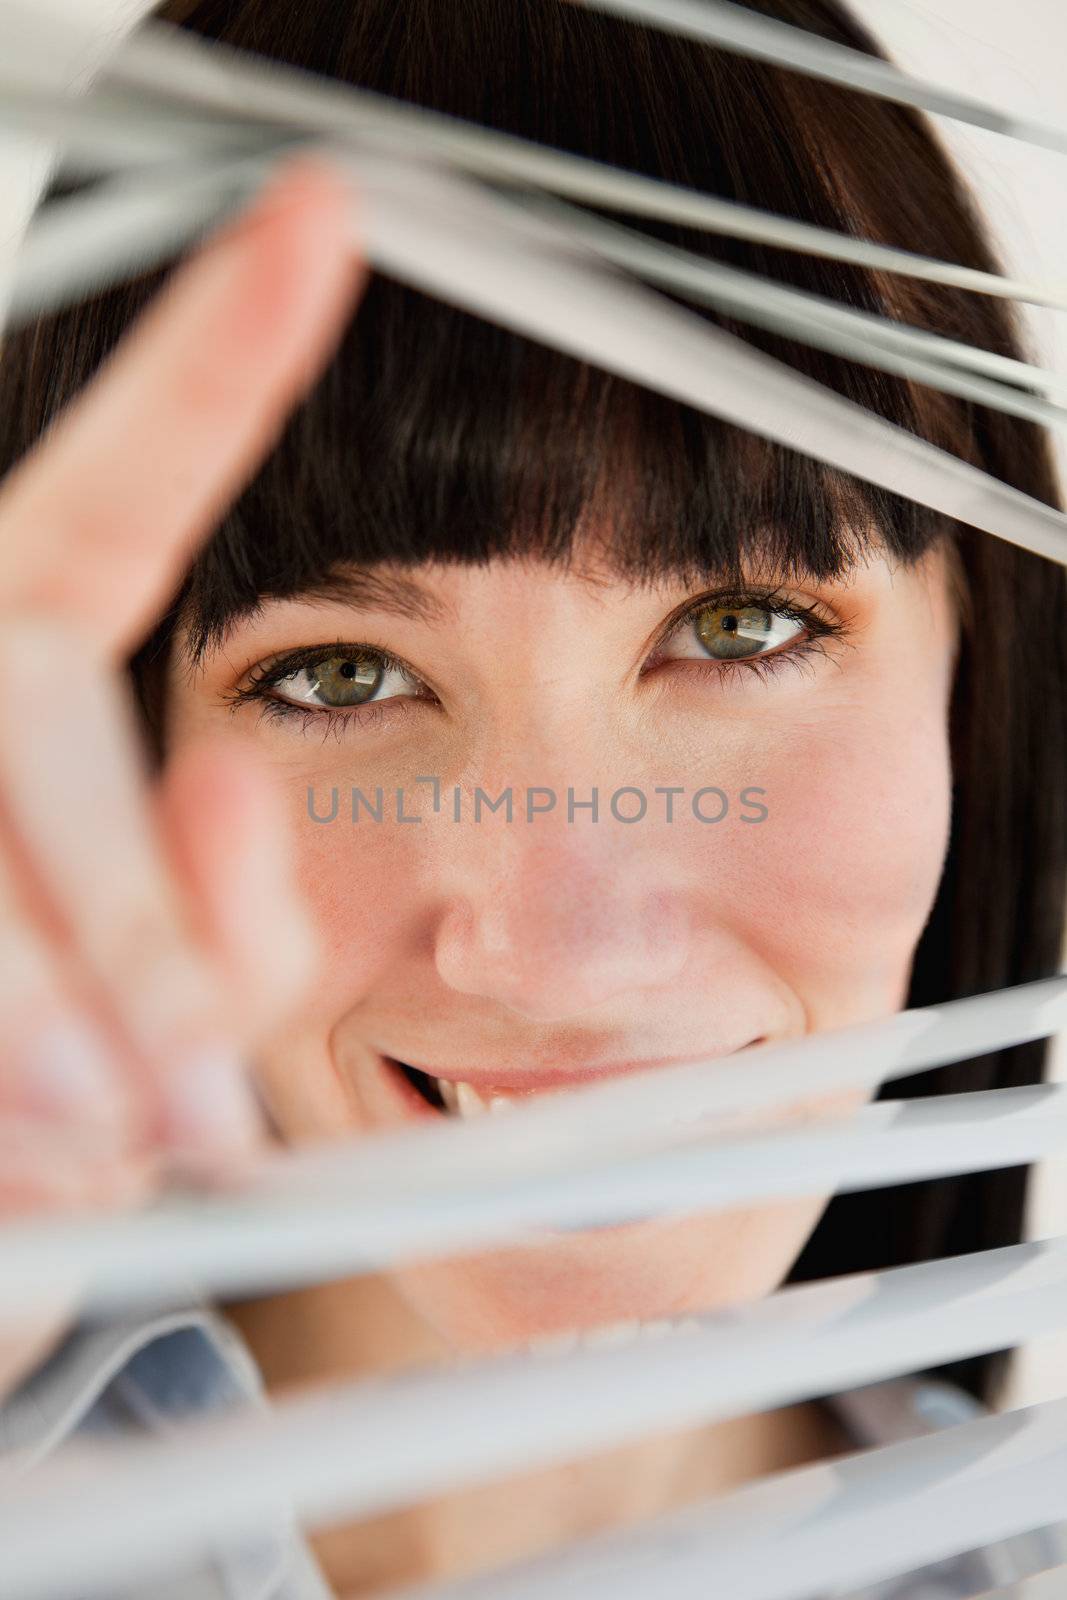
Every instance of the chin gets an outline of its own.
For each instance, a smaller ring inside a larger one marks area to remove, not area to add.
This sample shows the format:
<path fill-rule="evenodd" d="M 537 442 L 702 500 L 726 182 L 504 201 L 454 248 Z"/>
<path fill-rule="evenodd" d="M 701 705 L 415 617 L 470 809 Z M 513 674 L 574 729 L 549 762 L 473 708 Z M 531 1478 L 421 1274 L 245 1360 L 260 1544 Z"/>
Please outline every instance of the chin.
<path fill-rule="evenodd" d="M 600 1330 L 622 1337 L 627 1327 L 639 1334 L 641 1325 L 680 1321 L 759 1298 L 780 1286 L 827 1204 L 822 1196 L 733 1212 L 649 1220 L 571 1232 L 541 1231 L 526 1244 L 392 1270 L 388 1277 L 404 1300 L 458 1354 L 475 1354 L 536 1346 L 540 1341 Z"/>

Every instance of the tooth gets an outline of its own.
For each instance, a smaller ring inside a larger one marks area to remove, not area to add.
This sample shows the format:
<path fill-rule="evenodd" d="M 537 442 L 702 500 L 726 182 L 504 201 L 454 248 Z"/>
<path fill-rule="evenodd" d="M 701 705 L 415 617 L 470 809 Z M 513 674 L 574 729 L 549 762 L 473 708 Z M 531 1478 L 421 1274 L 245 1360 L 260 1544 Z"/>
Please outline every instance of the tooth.
<path fill-rule="evenodd" d="M 447 1109 L 456 1115 L 467 1119 L 488 1113 L 497 1114 L 512 1109 L 513 1103 L 510 1097 L 496 1094 L 484 1096 L 470 1084 L 462 1081 L 454 1082 L 443 1079 L 436 1079 Z"/>
<path fill-rule="evenodd" d="M 447 1110 L 454 1114 L 460 1114 L 455 1084 L 448 1080 L 437 1078 L 436 1082 Z"/>
<path fill-rule="evenodd" d="M 460 1082 L 455 1085 L 456 1107 L 459 1115 L 465 1118 L 469 1118 L 481 1115 L 487 1112 L 489 1108 L 483 1098 L 469 1083 Z"/>

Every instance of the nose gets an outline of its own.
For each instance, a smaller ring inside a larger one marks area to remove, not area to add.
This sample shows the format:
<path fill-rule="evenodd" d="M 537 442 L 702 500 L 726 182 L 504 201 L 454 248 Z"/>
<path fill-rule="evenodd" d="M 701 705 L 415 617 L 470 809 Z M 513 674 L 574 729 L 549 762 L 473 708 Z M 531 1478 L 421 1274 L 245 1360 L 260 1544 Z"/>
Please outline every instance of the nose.
<path fill-rule="evenodd" d="M 438 974 L 454 990 L 493 1001 L 532 1021 L 559 1022 L 612 1000 L 669 982 L 683 967 L 689 953 L 689 921 L 684 896 L 666 883 L 650 854 L 630 837 L 597 826 L 577 827 L 539 817 L 530 826 L 519 821 L 480 835 L 476 847 L 466 854 L 460 879 L 453 884 L 436 930 L 434 950 Z"/>

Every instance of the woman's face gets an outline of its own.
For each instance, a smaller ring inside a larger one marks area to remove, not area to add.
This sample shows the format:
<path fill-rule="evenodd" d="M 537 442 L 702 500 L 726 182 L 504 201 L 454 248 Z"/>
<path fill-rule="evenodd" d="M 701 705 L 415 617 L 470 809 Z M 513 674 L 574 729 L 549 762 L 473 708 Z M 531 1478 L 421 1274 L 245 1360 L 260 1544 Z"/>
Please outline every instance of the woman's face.
<path fill-rule="evenodd" d="M 299 1018 L 263 1052 L 262 1088 L 283 1136 L 290 1141 L 397 1127 L 418 1118 L 477 1113 L 485 1101 L 547 1091 L 635 1064 L 714 1056 L 891 1013 L 904 1003 L 913 953 L 934 899 L 947 844 L 951 787 L 947 719 L 957 637 L 946 559 L 939 549 L 909 568 L 876 556 L 827 584 L 752 582 L 750 595 L 627 583 L 591 561 L 580 570 L 520 562 L 368 568 L 327 595 L 265 602 L 190 672 L 179 647 L 170 667 L 168 751 L 210 732 L 239 729 L 256 740 L 286 791 L 297 870 L 322 939 L 317 984 Z M 486 1349 L 567 1328 L 668 1317 L 762 1295 L 783 1280 L 824 1205 L 822 1197 L 744 1211 L 556 1235 L 536 1244 L 397 1271 L 394 1284 L 438 1333 L 461 1348 Z M 391 1063 L 402 1061 L 443 1079 L 453 1112 L 435 1110 Z"/>

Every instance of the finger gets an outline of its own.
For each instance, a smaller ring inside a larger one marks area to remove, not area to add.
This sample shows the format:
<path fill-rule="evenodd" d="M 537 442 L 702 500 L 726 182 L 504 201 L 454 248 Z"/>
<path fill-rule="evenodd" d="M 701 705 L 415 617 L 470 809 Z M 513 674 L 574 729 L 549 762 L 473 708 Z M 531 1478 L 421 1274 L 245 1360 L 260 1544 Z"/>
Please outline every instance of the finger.
<path fill-rule="evenodd" d="M 124 1091 L 113 1043 L 65 978 L 63 966 L 35 924 L 32 906 L 4 856 L 0 853 L 0 1121 L 20 1116 L 58 1125 L 66 1123 L 77 1128 L 84 1147 L 104 1157 L 116 1155 L 126 1143 L 131 1129 L 129 1098 Z"/>
<path fill-rule="evenodd" d="M 323 162 L 304 157 L 280 174 L 249 213 L 182 267 L 76 402 L 7 479 L 0 494 L 0 612 L 29 609 L 73 622 L 92 647 L 117 657 L 137 642 L 177 583 L 193 551 L 272 445 L 287 414 L 324 364 L 365 277 L 352 245 L 352 193 L 348 181 Z"/>
<path fill-rule="evenodd" d="M 20 621 L 0 628 L 0 801 L 5 827 L 21 853 L 21 859 L 62 928 L 68 952 L 97 985 L 139 1070 L 134 1086 L 145 1137 L 228 1149 L 253 1143 L 262 1125 L 233 1042 L 223 992 L 204 955 L 189 936 L 183 905 L 166 870 L 147 786 L 131 703 L 112 674 L 78 656 L 65 630 L 57 623 Z"/>
<path fill-rule="evenodd" d="M 252 1043 L 266 1038 L 306 992 L 315 971 L 316 940 L 308 911 L 295 882 L 284 798 L 274 777 L 252 740 L 229 733 L 225 738 L 206 739 L 177 753 L 168 766 L 160 789 L 160 822 L 167 853 L 179 881 L 186 885 L 201 943 L 215 954 L 245 1036 Z"/>
<path fill-rule="evenodd" d="M 152 1184 L 152 1166 L 132 1153 L 121 1159 L 86 1149 L 83 1135 L 77 1127 L 47 1126 L 31 1118 L 5 1117 L 0 1122 L 0 1218 L 15 1218 L 53 1212 L 77 1213 L 91 1209 L 127 1207 L 149 1198 Z"/>

